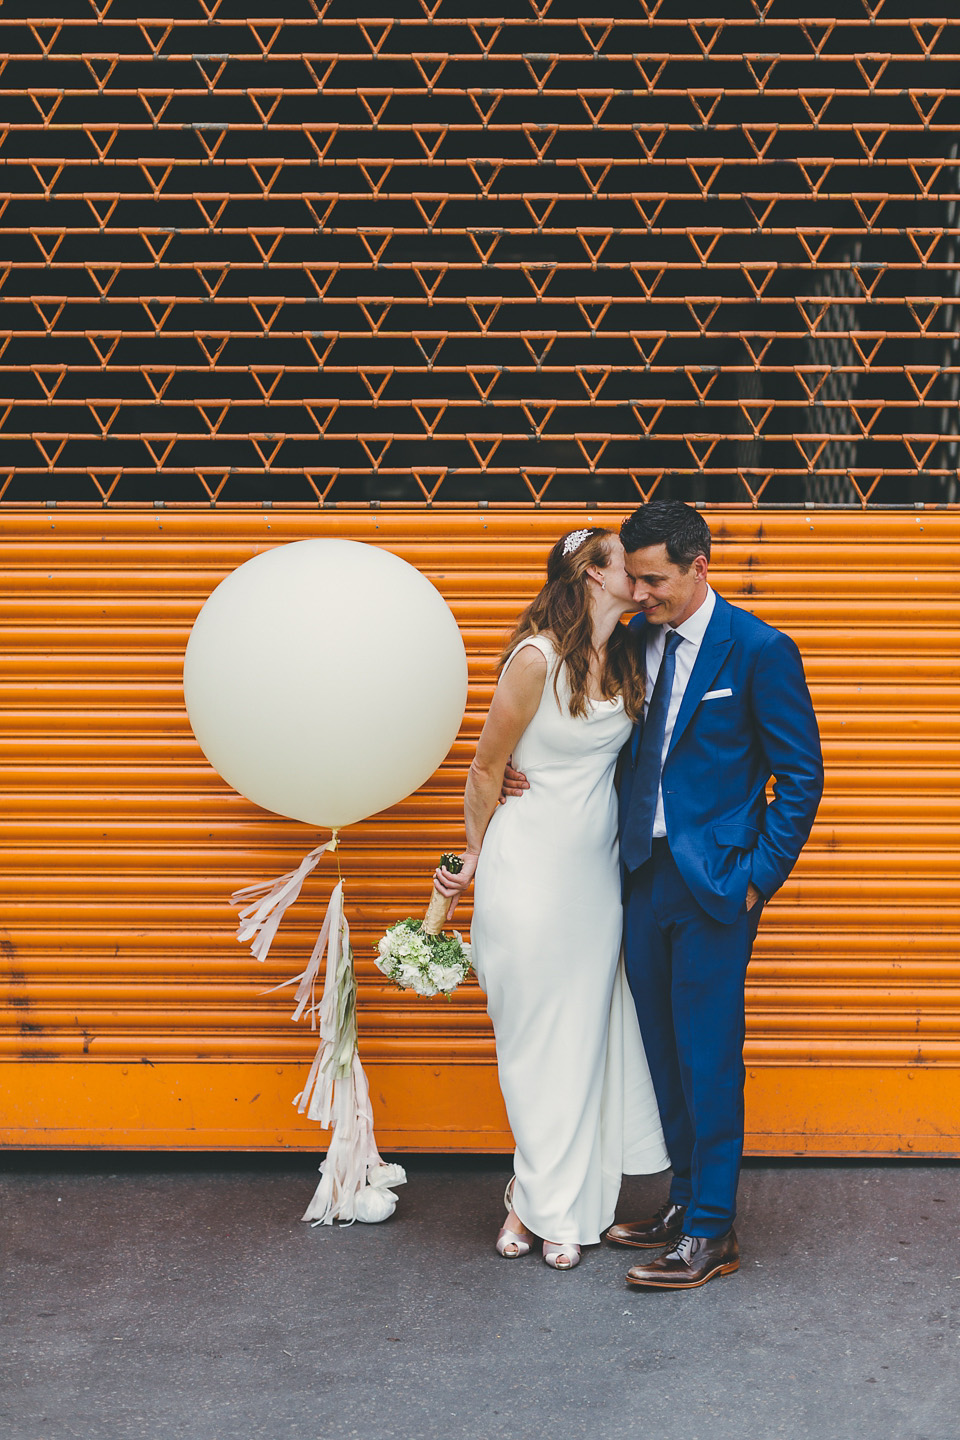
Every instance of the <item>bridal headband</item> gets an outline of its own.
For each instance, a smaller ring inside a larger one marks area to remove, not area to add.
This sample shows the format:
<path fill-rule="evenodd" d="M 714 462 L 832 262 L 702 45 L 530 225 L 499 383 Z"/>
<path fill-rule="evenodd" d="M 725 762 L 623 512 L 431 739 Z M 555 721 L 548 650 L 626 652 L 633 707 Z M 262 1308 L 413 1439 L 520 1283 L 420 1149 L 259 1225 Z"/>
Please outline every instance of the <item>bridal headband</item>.
<path fill-rule="evenodd" d="M 579 548 L 587 537 L 592 534 L 592 529 L 579 529 L 569 534 L 565 539 L 562 551 L 562 555 L 565 557 Z"/>

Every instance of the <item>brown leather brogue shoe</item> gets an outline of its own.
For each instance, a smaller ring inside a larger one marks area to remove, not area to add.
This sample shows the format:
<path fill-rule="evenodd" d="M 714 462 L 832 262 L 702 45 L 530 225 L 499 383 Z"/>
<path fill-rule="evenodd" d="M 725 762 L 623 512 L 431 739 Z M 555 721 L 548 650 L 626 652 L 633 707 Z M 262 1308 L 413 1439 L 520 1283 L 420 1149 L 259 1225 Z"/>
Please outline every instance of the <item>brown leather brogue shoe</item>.
<path fill-rule="evenodd" d="M 686 1207 L 667 1202 L 653 1216 L 643 1220 L 613 1225 L 607 1232 L 607 1239 L 617 1244 L 640 1248 L 661 1248 L 671 1244 L 681 1236 Z"/>
<path fill-rule="evenodd" d="M 631 1269 L 627 1275 L 628 1283 L 638 1286 L 675 1289 L 697 1288 L 716 1276 L 731 1274 L 739 1269 L 739 1251 L 735 1233 L 732 1228 L 725 1236 L 714 1238 L 695 1237 L 685 1234 L 663 1255 Z"/>

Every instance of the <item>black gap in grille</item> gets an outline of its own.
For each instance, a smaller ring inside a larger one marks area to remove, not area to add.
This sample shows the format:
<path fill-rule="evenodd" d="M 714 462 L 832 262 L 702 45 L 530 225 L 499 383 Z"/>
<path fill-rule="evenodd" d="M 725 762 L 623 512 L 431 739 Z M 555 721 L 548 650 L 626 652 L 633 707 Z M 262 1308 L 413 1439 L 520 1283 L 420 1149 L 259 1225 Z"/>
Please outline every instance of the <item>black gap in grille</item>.
<path fill-rule="evenodd" d="M 960 20 L 920 15 L 902 0 L 843 0 L 826 20 L 809 20 L 795 0 L 728 0 L 721 18 L 683 0 L 620 2 L 601 20 L 583 20 L 572 0 L 511 1 L 494 21 L 459 0 L 403 0 L 388 19 L 360 4 L 285 3 L 266 21 L 232 1 L 174 5 L 155 21 L 131 3 L 76 3 L 38 22 L 27 4 L 3 9 L 3 198 L 0 503 L 634 503 L 653 493 L 707 503 L 876 505 L 958 501 L 958 44 Z"/>

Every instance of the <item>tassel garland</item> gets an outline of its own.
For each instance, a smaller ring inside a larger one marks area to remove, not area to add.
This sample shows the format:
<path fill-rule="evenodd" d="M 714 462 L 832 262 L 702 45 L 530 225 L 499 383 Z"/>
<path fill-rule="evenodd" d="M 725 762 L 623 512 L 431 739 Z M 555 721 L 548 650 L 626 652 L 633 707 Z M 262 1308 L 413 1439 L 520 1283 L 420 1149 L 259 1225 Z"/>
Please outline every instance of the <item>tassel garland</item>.
<path fill-rule="evenodd" d="M 299 1111 L 332 1132 L 327 1155 L 320 1167 L 321 1181 L 302 1218 L 315 1224 L 371 1222 L 387 1219 L 398 1201 L 390 1186 L 406 1183 L 406 1174 L 400 1165 L 386 1165 L 377 1151 L 368 1083 L 357 1050 L 356 984 L 348 922 L 343 907 L 343 879 L 333 889 L 318 937 L 304 971 L 264 992 L 268 994 L 295 984 L 295 1022 L 307 1014 L 320 1039 L 304 1088 L 293 1100 Z M 331 841 L 309 853 L 298 868 L 271 882 L 248 887 L 232 896 L 233 904 L 252 901 L 239 915 L 238 941 L 251 941 L 252 953 L 261 961 L 266 958 L 283 914 L 298 897 L 304 882 L 327 850 L 337 849 L 336 831 Z M 326 951 L 327 955 L 322 997 L 316 1002 L 316 982 Z"/>

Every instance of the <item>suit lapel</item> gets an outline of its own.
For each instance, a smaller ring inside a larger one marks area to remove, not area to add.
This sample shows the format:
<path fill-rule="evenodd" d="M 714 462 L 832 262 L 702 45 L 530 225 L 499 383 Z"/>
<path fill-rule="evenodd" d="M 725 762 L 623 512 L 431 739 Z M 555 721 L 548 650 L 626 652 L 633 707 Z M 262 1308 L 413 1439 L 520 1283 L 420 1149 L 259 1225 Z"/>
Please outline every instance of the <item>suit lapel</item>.
<path fill-rule="evenodd" d="M 677 744 L 696 709 L 728 654 L 733 642 L 730 619 L 731 606 L 717 594 L 714 611 L 705 633 L 684 694 L 672 735 L 668 755 Z"/>

